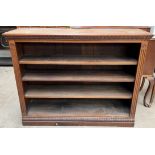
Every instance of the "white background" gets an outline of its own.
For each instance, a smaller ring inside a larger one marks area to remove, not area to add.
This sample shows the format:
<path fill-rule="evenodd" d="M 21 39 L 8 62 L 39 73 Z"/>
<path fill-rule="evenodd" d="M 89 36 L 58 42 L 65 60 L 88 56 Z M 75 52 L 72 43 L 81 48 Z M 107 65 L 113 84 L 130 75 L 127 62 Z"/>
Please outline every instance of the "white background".
<path fill-rule="evenodd" d="M 148 155 L 155 154 L 155 130 L 153 129 L 116 128 L 92 127 L 53 127 L 49 128 L 9 129 L 0 129 L 0 155 L 72 155 L 107 155 L 111 154 L 126 155 L 137 155 Z M 0 0 L 0 25 L 3 26 L 57 26 L 89 26 L 87 25 L 99 26 L 155 26 L 155 7 L 154 0 L 106 0 L 55 0 L 44 0 L 40 1 L 28 0 L 23 1 L 21 0 Z"/>
<path fill-rule="evenodd" d="M 155 10 L 154 0 L 95 0 L 24 0 L 26 1 L 18 0 L 0 0 L 0 4 L 1 8 L 0 10 L 1 14 L 0 13 L 1 18 L 0 19 L 1 25 L 17 25 L 15 26 L 25 25 L 23 26 L 30 25 L 42 26 L 51 25 L 69 25 L 73 26 L 84 25 L 102 25 L 113 26 L 113 25 L 117 26 L 121 25 L 128 26 L 126 25 L 133 26 L 155 26 L 155 13 L 154 8 Z"/>

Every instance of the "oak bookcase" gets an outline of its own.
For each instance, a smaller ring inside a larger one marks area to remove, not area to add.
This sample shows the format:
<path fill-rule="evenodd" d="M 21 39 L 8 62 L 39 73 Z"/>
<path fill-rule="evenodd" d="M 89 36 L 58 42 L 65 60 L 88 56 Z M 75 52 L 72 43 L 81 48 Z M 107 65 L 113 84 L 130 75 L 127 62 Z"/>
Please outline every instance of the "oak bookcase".
<path fill-rule="evenodd" d="M 13 30 L 4 34 L 7 38 L 9 42 L 11 52 L 20 102 L 22 114 L 22 121 L 24 125 L 89 125 L 126 126 L 133 126 L 136 108 L 138 93 L 147 49 L 148 41 L 152 36 L 150 33 L 140 29 L 86 29 L 63 28 L 22 28 Z"/>

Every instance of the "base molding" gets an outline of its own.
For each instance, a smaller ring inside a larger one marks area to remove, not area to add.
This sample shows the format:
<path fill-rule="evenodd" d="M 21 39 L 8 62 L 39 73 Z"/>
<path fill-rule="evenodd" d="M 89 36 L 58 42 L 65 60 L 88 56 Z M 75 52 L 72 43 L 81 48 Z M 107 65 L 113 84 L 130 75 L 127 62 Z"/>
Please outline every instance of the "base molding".
<path fill-rule="evenodd" d="M 41 118 L 43 119 L 38 119 L 34 118 L 34 120 L 31 116 L 31 118 L 23 118 L 22 121 L 23 125 L 26 126 L 108 126 L 125 127 L 133 127 L 134 125 L 134 121 L 133 119 L 129 119 L 125 121 L 124 120 L 120 121 L 119 119 L 119 121 L 115 120 L 108 120 L 108 119 L 105 121 L 93 121 L 95 120 L 91 121 L 90 120 L 88 121 L 72 120 L 55 120 L 45 119 Z"/>

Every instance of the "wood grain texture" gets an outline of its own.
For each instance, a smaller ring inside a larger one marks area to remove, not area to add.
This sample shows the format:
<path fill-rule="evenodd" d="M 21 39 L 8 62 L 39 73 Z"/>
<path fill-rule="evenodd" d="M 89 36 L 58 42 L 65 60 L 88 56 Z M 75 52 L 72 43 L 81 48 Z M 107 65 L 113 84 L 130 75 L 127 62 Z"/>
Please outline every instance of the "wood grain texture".
<path fill-rule="evenodd" d="M 125 72 L 103 71 L 56 71 L 58 72 L 44 73 L 25 73 L 22 78 L 23 81 L 43 81 L 60 82 L 134 82 L 134 76 L 130 74 Z"/>
<path fill-rule="evenodd" d="M 48 64 L 53 65 L 51 64 L 56 65 L 137 65 L 137 61 L 136 59 L 128 58 L 105 58 L 99 57 L 93 58 L 89 57 L 85 58 L 77 57 L 76 58 L 72 57 L 61 57 L 63 58 L 59 57 L 61 58 L 24 58 L 20 59 L 19 63 L 22 64 L 46 64 L 46 65 Z"/>
<path fill-rule="evenodd" d="M 112 98 L 131 99 L 132 95 L 130 91 L 126 87 L 122 86 L 115 86 L 106 84 L 102 85 L 83 85 L 77 84 L 79 85 L 29 85 L 25 93 L 25 97 L 28 98 Z"/>
<path fill-rule="evenodd" d="M 111 38 L 99 40 L 93 39 L 88 40 L 76 39 L 78 40 L 74 39 L 56 39 L 42 38 L 38 39 L 34 38 L 28 39 L 30 38 L 17 38 L 12 40 L 15 40 L 16 43 L 28 43 L 26 42 L 33 43 L 78 43 L 76 44 L 81 43 L 86 43 L 84 44 L 90 43 L 94 44 L 99 43 L 97 44 L 106 43 L 140 43 L 145 40 L 142 39 L 135 39 L 133 38 L 129 39 L 131 38 L 127 39 L 113 39 Z M 6 38 L 9 40 L 12 38 Z M 147 38 L 146 40 L 148 40 Z"/>
<path fill-rule="evenodd" d="M 23 118 L 23 124 L 26 125 L 53 125 L 58 126 L 63 125 L 93 125 L 100 126 L 104 125 L 113 126 L 133 126 L 134 124 L 134 120 L 130 118 L 129 117 L 130 104 L 128 100 L 97 100 L 87 99 L 89 100 L 84 100 L 70 99 L 72 100 L 64 99 L 58 99 L 56 100 L 40 100 L 38 101 L 32 100 L 28 111 L 28 115 L 24 117 Z M 44 102 L 44 104 L 41 103 Z"/>
<path fill-rule="evenodd" d="M 38 118 L 38 119 L 23 117 L 22 119 L 23 125 L 30 126 L 106 126 L 123 127 L 132 127 L 134 126 L 134 122 L 133 120 L 129 121 L 131 120 L 123 121 L 125 120 L 119 121 L 115 120 L 109 121 L 95 121 L 97 120 L 93 121 L 74 121 L 76 120 L 72 121 L 55 121 L 48 119 L 42 119 Z"/>
<path fill-rule="evenodd" d="M 132 100 L 131 111 L 130 115 L 134 118 L 135 116 L 136 109 L 138 96 L 139 92 L 141 79 L 143 74 L 143 70 L 146 56 L 147 53 L 148 41 L 144 41 L 143 43 L 142 41 L 141 47 L 140 54 L 138 62 L 137 71 L 135 83 L 133 94 Z"/>
<path fill-rule="evenodd" d="M 37 28 L 21 28 L 8 32 L 4 33 L 4 37 L 5 36 L 8 38 L 30 38 L 28 39 L 37 38 L 35 39 L 42 37 L 40 38 L 59 39 L 72 39 L 79 40 L 77 39 L 91 40 L 98 39 L 96 40 L 109 39 L 133 39 L 150 39 L 152 36 L 152 34 L 143 30 L 139 29 L 117 29 L 117 31 L 114 29 L 79 29 L 53 28 L 41 28 L 43 29 Z"/>
<path fill-rule="evenodd" d="M 144 76 L 147 75 L 153 75 L 153 74 L 155 70 L 155 39 L 151 39 L 148 44 L 147 55 L 146 56 L 144 68 L 143 74 Z"/>
<path fill-rule="evenodd" d="M 24 95 L 24 92 L 22 80 L 21 70 L 20 66 L 18 62 L 18 58 L 19 58 L 15 42 L 12 40 L 10 40 L 9 43 L 9 45 L 12 57 L 12 60 L 14 68 L 15 77 L 16 79 L 16 83 L 18 88 L 18 92 L 20 103 L 22 114 L 22 115 L 26 115 L 27 111 L 26 112 L 26 107 Z"/>

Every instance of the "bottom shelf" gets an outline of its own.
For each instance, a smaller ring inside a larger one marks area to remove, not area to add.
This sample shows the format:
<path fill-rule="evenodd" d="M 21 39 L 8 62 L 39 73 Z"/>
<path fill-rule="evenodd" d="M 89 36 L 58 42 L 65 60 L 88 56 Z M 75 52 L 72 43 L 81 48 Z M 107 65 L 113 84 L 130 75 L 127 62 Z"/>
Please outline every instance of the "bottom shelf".
<path fill-rule="evenodd" d="M 127 100 L 97 99 L 52 99 L 48 100 L 40 99 L 30 99 L 28 105 L 28 117 L 40 117 L 40 118 L 44 117 L 48 118 L 49 117 L 57 119 L 61 118 L 70 119 L 81 119 L 92 120 L 97 118 L 99 120 L 104 118 L 109 117 L 113 118 L 118 117 L 128 118 L 129 116 L 131 100 Z"/>

